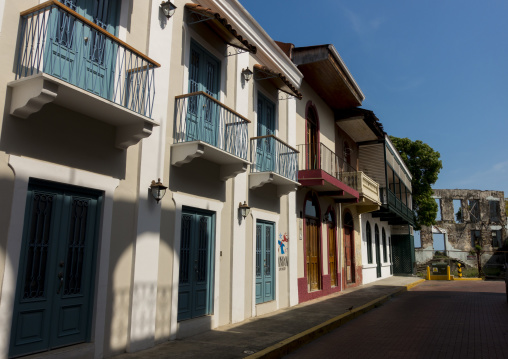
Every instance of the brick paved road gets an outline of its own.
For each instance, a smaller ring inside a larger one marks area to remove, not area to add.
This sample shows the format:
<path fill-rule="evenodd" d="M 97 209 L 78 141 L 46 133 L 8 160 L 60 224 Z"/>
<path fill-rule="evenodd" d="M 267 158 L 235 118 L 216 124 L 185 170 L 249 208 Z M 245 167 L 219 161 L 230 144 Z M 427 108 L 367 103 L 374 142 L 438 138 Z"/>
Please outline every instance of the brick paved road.
<path fill-rule="evenodd" d="M 287 356 L 287 358 L 431 358 L 508 358 L 508 304 L 506 300 L 504 282 L 494 281 L 485 282 L 481 281 L 432 281 L 424 283 L 397 297 L 380 307 L 354 320 Z"/>

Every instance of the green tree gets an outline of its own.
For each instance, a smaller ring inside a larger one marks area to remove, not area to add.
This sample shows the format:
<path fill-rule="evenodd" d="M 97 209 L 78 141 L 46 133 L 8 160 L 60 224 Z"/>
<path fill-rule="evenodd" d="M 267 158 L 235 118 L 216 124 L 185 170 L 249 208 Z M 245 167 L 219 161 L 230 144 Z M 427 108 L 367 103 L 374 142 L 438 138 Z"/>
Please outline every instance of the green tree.
<path fill-rule="evenodd" d="M 412 175 L 412 190 L 413 208 L 415 215 L 416 229 L 419 230 L 422 225 L 430 226 L 436 223 L 435 221 L 438 210 L 436 201 L 432 198 L 433 192 L 431 186 L 437 181 L 439 172 L 442 168 L 442 162 L 440 159 L 440 153 L 436 151 L 428 145 L 419 140 L 413 141 L 407 138 L 399 138 L 390 136 L 390 139 L 398 151 L 405 164 L 408 168 Z"/>

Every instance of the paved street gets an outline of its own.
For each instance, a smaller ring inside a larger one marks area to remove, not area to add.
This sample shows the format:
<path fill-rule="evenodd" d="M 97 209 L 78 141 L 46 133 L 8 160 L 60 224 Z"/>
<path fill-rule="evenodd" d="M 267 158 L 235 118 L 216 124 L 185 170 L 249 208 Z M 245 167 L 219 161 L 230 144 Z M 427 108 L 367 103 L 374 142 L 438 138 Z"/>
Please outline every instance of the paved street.
<path fill-rule="evenodd" d="M 508 305 L 506 301 L 504 282 L 496 281 L 428 281 L 395 298 L 380 307 L 344 325 L 290 354 L 285 358 L 457 358 L 508 358 Z"/>

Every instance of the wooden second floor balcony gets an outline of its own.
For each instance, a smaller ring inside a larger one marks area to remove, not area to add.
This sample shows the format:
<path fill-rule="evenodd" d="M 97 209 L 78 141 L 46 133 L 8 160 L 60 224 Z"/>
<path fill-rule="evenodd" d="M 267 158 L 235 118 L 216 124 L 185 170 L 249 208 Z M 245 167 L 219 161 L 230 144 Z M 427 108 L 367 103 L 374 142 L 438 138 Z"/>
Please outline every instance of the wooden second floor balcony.
<path fill-rule="evenodd" d="M 267 184 L 272 184 L 276 186 L 278 195 L 280 196 L 296 190 L 299 185 L 298 180 L 298 151 L 273 135 L 268 135 L 251 138 L 251 172 L 249 176 L 249 186 L 251 189 L 261 187 Z"/>
<path fill-rule="evenodd" d="M 181 166 L 199 157 L 214 163 L 220 166 L 220 176 L 222 180 L 234 177 L 239 173 L 245 172 L 249 163 L 247 159 L 248 149 L 248 125 L 250 121 L 226 106 L 216 99 L 204 92 L 195 92 L 176 97 L 174 133 L 174 144 L 171 151 L 171 164 L 175 166 Z"/>
<path fill-rule="evenodd" d="M 111 27 L 99 21 L 96 24 L 70 8 L 55 0 L 50 0 L 21 13 L 15 80 L 7 85 L 12 88 L 11 114 L 17 117 L 26 119 L 32 114 L 40 111 L 45 104 L 52 103 L 100 121 L 110 124 L 116 128 L 115 146 L 123 150 L 151 134 L 153 126 L 160 125 L 151 118 L 154 102 L 154 70 L 161 65 L 130 46 L 107 31 Z"/>
<path fill-rule="evenodd" d="M 381 204 L 380 199 L 379 184 L 363 172 L 359 170 L 358 172 L 346 173 L 342 176 L 347 177 L 357 177 L 349 179 L 345 182 L 351 183 L 355 183 L 358 191 L 360 195 L 358 204 L 357 213 L 363 213 L 370 212 L 378 210 Z"/>
<path fill-rule="evenodd" d="M 380 188 L 380 195 L 381 205 L 380 210 L 374 213 L 373 216 L 381 218 L 381 220 L 386 221 L 391 225 L 395 225 L 408 224 L 414 226 L 415 220 L 413 210 L 390 189 L 388 188 Z"/>
<path fill-rule="evenodd" d="M 318 144 L 311 144 L 299 145 L 298 149 L 301 154 L 299 162 L 299 166 L 298 179 L 301 185 L 311 188 L 316 191 L 319 195 L 332 197 L 339 202 L 352 203 L 358 203 L 360 196 L 358 189 L 358 175 L 356 169 L 349 165 L 346 160 L 337 155 L 322 143 Z"/>

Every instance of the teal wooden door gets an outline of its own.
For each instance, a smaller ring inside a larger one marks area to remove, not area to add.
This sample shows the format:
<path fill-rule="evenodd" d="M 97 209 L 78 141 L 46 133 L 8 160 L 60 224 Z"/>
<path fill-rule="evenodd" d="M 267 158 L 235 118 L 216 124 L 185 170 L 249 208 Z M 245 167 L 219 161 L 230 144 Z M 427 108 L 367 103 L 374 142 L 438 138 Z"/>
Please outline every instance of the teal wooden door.
<path fill-rule="evenodd" d="M 256 226 L 256 281 L 255 285 L 256 289 L 256 304 L 262 303 L 274 300 L 275 285 L 275 249 L 274 251 L 275 244 L 274 223 L 261 221 L 257 221 Z"/>
<path fill-rule="evenodd" d="M 275 135 L 275 105 L 265 97 L 259 93 L 258 96 L 257 130 L 257 136 Z M 275 171 L 275 150 L 276 142 L 273 136 L 257 140 L 256 157 L 256 168 L 258 172 Z"/>
<path fill-rule="evenodd" d="M 204 96 L 194 97 L 189 98 L 188 113 L 186 120 L 186 141 L 192 141 L 199 140 L 217 147 L 220 116 L 220 106 L 213 101 Z M 219 88 L 220 62 L 208 52 L 193 41 L 191 44 L 189 70 L 189 93 L 202 91 L 209 95 L 213 98 L 218 100 L 219 96 Z"/>
<path fill-rule="evenodd" d="M 375 228 L 375 239 L 376 257 L 376 261 L 377 265 L 376 269 L 377 277 L 380 278 L 381 276 L 381 265 L 380 246 L 380 238 L 379 229 L 376 223 Z"/>
<path fill-rule="evenodd" d="M 213 306 L 213 284 L 214 264 L 213 266 L 214 240 L 213 232 L 214 224 L 214 215 L 211 213 L 198 211 L 191 209 L 184 209 L 182 214 L 181 233 L 180 256 L 179 290 L 178 301 L 178 321 L 189 319 L 205 315 L 212 314 Z"/>
<path fill-rule="evenodd" d="M 88 91 L 92 92 L 105 98 L 109 98 L 110 93 L 113 89 L 114 69 L 116 57 L 116 46 L 102 34 L 92 29 L 60 9 L 55 7 L 52 11 L 49 27 L 46 47 L 45 62 L 45 72 Z M 114 0 L 59 0 L 63 4 L 110 33 L 116 36 L 118 24 L 118 7 L 121 2 Z"/>
<path fill-rule="evenodd" d="M 100 193 L 72 187 L 56 187 L 51 184 L 32 181 L 29 185 L 25 215 L 25 221 L 11 334 L 10 356 L 18 356 L 83 342 L 90 340 L 90 317 L 92 310 L 92 295 L 94 278 L 95 256 L 101 200 Z"/>

